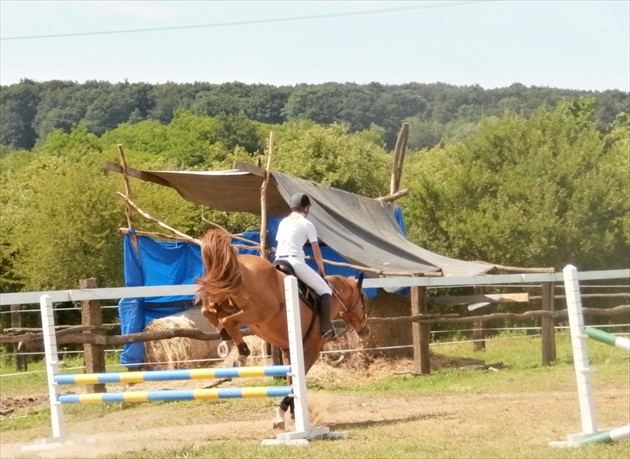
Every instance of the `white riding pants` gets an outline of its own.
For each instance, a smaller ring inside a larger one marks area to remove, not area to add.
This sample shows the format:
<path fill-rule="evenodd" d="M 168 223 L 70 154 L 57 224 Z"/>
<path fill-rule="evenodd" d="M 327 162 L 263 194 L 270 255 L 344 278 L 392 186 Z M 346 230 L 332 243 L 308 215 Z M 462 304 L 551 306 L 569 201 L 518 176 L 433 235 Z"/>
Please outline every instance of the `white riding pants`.
<path fill-rule="evenodd" d="M 304 258 L 300 257 L 280 257 L 280 258 L 289 262 L 293 267 L 297 277 L 315 291 L 319 295 L 332 294 L 332 290 L 326 281 L 314 270 L 307 264 Z"/>

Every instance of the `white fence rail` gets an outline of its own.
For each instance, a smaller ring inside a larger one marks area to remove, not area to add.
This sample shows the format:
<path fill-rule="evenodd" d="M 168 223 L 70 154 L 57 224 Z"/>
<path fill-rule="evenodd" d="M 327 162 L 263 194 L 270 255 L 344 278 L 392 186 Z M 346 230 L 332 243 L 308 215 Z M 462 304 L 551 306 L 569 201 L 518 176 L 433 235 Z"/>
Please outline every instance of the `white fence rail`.
<path fill-rule="evenodd" d="M 76 289 L 52 291 L 8 293 L 0 294 L 0 306 L 16 304 L 38 304 L 41 296 L 45 294 L 50 296 L 52 302 L 68 302 L 92 300 L 107 300 L 125 298 L 183 295 L 195 295 L 197 285 L 170 285 L 168 286 L 131 287 Z M 548 282 L 564 282 L 563 273 L 534 273 L 528 274 L 488 275 L 464 277 L 401 277 L 379 278 L 366 278 L 363 283 L 364 288 L 404 287 L 421 286 L 432 288 L 446 288 L 464 286 L 484 286 L 500 284 L 526 284 Z M 589 271 L 577 273 L 579 281 L 630 278 L 630 269 L 620 269 L 618 270 Z"/>

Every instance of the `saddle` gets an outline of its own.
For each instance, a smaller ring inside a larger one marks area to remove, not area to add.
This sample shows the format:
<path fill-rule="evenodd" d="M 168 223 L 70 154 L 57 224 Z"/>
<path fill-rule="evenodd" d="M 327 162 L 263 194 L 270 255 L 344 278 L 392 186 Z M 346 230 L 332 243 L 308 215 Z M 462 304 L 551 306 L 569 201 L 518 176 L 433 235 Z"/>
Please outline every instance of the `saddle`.
<path fill-rule="evenodd" d="M 313 291 L 310 287 L 297 277 L 293 267 L 288 261 L 282 259 L 278 259 L 273 262 L 276 269 L 288 275 L 296 277 L 298 282 L 298 292 L 299 298 L 307 304 L 310 309 L 319 314 L 320 306 L 320 296 Z"/>

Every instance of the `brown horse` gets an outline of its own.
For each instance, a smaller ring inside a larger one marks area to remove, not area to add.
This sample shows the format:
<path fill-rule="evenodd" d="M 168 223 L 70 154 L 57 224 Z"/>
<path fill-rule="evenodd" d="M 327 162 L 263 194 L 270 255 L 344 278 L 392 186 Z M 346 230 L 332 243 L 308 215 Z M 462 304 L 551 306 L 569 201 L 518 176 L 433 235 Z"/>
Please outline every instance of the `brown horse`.
<path fill-rule="evenodd" d="M 201 247 L 204 275 L 198 281 L 197 299 L 201 302 L 202 313 L 221 333 L 222 337 L 232 339 L 237 346 L 239 353 L 238 364 L 243 365 L 250 352 L 241 334 L 241 327 L 246 326 L 264 341 L 280 349 L 284 363 L 289 364 L 289 346 L 284 285 L 285 274 L 276 269 L 268 260 L 252 255 L 239 255 L 232 245 L 230 236 L 222 230 L 211 230 L 204 235 Z M 339 317 L 352 327 L 360 337 L 367 337 L 369 330 L 367 326 L 367 301 L 359 281 L 341 276 L 326 276 L 327 280 L 333 291 L 333 299 L 331 307 L 331 317 Z M 319 316 L 302 301 L 300 301 L 305 373 L 309 371 L 317 359 L 326 342 L 320 335 Z M 284 416 L 293 399 L 287 396 L 279 405 L 273 427 L 284 429 Z"/>

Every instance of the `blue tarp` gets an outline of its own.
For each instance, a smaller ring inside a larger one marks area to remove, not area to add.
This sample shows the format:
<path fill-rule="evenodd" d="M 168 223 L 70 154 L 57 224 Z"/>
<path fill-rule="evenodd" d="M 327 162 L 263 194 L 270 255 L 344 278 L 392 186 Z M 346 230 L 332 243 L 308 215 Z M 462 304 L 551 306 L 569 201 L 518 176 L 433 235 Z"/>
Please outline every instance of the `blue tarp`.
<path fill-rule="evenodd" d="M 203 269 L 199 245 L 192 243 L 158 241 L 145 236 L 137 236 L 138 254 L 134 249 L 130 235 L 124 235 L 124 277 L 126 287 L 194 284 L 196 279 L 202 275 Z M 121 335 L 141 332 L 155 319 L 182 312 L 193 304 L 194 296 L 162 296 L 164 297 L 122 298 L 118 303 L 121 331 Z M 120 362 L 129 368 L 137 367 L 144 362 L 144 343 L 132 343 L 125 345 L 120 357 Z M 354 268 L 326 265 L 327 275 L 359 276 L 360 271 Z M 328 246 L 322 244 L 321 248 L 323 259 L 336 262 L 347 263 L 345 259 Z M 269 246 L 275 247 L 275 238 L 281 218 L 268 219 L 268 228 Z M 256 243 L 260 242 L 260 230 L 245 232 L 244 237 Z M 400 208 L 396 207 L 395 217 L 406 236 L 406 231 Z M 372 297 L 376 295 L 378 289 L 365 289 L 367 296 Z M 257 250 L 239 249 L 239 253 L 260 254 Z M 313 256 L 310 247 L 305 247 L 306 256 Z M 308 263 L 316 270 L 315 262 L 309 259 Z M 233 243 L 243 245 L 241 241 L 233 240 Z M 399 293 L 406 293 L 409 289 L 404 289 Z"/>
<path fill-rule="evenodd" d="M 124 269 L 125 287 L 148 286 L 194 284 L 197 277 L 202 275 L 202 267 L 200 249 L 198 245 L 189 243 L 157 241 L 145 236 L 137 236 L 138 254 L 134 249 L 131 236 L 125 235 L 124 242 Z M 118 303 L 121 331 L 122 335 L 141 332 L 155 319 L 181 312 L 193 303 L 193 296 L 162 296 L 164 297 L 122 298 Z M 132 343 L 125 345 L 119 361 L 129 367 L 144 363 L 144 343 Z"/>

